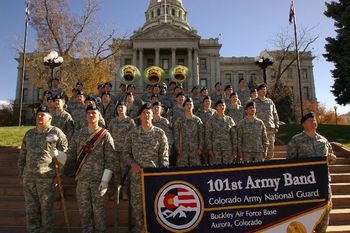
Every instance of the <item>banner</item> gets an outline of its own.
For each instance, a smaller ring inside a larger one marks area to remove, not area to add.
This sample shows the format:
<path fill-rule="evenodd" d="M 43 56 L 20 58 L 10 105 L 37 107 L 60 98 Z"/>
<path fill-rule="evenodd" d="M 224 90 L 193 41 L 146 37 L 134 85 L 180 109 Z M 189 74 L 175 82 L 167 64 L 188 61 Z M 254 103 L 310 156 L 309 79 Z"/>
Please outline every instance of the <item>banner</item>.
<path fill-rule="evenodd" d="M 228 166 L 218 166 L 186 168 L 154 168 L 144 169 L 142 176 L 142 182 L 145 231 L 154 233 L 165 232 L 248 232 L 273 232 L 280 233 L 285 232 L 290 233 L 295 232 L 310 233 L 325 213 L 328 207 L 329 193 L 328 167 L 326 158 L 311 158 L 296 160 L 278 160 L 255 163 L 241 163 Z"/>

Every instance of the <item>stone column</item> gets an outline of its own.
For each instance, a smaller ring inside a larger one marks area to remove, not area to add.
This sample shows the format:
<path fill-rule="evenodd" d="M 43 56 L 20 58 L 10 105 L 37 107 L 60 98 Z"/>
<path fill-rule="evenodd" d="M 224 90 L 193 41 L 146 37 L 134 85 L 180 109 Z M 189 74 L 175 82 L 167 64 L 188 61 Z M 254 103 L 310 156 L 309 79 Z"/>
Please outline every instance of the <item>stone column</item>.
<path fill-rule="evenodd" d="M 190 79 L 193 79 L 194 78 L 193 73 L 192 55 L 192 48 L 188 48 L 188 67 L 190 71 L 191 76 Z M 192 87 L 191 81 L 188 81 L 187 79 L 186 84 L 189 86 L 186 88 L 191 89 Z"/>
<path fill-rule="evenodd" d="M 210 65 L 209 63 L 210 67 L 210 77 L 208 81 L 208 88 L 210 93 L 212 93 L 214 89 L 214 86 L 217 81 L 215 72 L 216 72 L 215 69 L 215 56 L 212 54 L 210 54 Z"/>
<path fill-rule="evenodd" d="M 198 49 L 194 49 L 194 54 L 193 71 L 193 83 L 192 81 L 193 86 L 198 85 L 199 85 L 199 64 Z"/>
<path fill-rule="evenodd" d="M 143 67 L 143 48 L 139 48 L 139 64 L 138 64 L 139 66 L 138 67 L 141 73 L 141 77 L 142 76 L 144 68 Z M 139 79 L 137 82 L 137 86 L 138 86 L 140 90 L 138 90 L 139 92 L 142 91 L 142 79 Z"/>
<path fill-rule="evenodd" d="M 221 82 L 220 71 L 220 58 L 218 54 L 216 56 L 215 54 L 216 66 L 216 78 L 217 82 Z"/>
<path fill-rule="evenodd" d="M 159 48 L 155 48 L 155 64 L 156 66 L 160 66 L 159 56 L 160 50 Z"/>
<path fill-rule="evenodd" d="M 135 47 L 133 50 L 132 65 L 137 66 L 137 50 Z"/>
<path fill-rule="evenodd" d="M 176 48 L 171 48 L 172 55 L 171 68 L 175 67 L 176 65 Z"/>

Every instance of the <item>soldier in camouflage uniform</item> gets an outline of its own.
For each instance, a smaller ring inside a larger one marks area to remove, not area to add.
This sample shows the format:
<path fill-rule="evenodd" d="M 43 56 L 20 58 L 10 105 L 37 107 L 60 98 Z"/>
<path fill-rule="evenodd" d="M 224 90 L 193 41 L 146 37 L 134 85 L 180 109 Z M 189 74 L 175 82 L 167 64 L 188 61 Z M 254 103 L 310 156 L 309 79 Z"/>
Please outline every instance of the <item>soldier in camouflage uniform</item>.
<path fill-rule="evenodd" d="M 47 106 L 51 115 L 55 115 L 54 114 L 56 110 L 56 105 L 54 100 L 55 96 L 53 94 L 51 97 L 50 95 L 47 99 Z"/>
<path fill-rule="evenodd" d="M 192 111 L 193 111 L 193 102 L 192 98 L 187 98 L 183 104 L 184 108 L 184 116 L 178 119 L 175 123 L 173 128 L 174 134 L 175 148 L 177 153 L 177 157 L 176 166 L 186 166 L 201 165 L 201 155 L 203 150 L 204 138 L 204 126 L 202 122 L 199 117 L 195 116 Z"/>
<path fill-rule="evenodd" d="M 224 96 L 226 107 L 228 107 L 229 106 L 231 102 L 230 97 L 233 92 L 233 88 L 232 85 L 226 85 L 224 89 Z"/>
<path fill-rule="evenodd" d="M 101 96 L 101 100 L 103 98 L 103 94 L 106 92 L 110 94 L 110 102 L 113 106 L 113 110 L 114 108 L 114 107 L 118 100 L 117 96 L 113 95 L 112 92 L 112 88 L 113 86 L 111 82 L 107 82 L 105 84 L 104 83 L 105 89 Z"/>
<path fill-rule="evenodd" d="M 127 115 L 133 119 L 134 119 L 135 123 L 139 123 L 137 121 L 137 119 L 139 115 L 140 106 L 135 103 L 135 101 L 133 93 L 129 92 L 126 95 L 127 113 Z"/>
<path fill-rule="evenodd" d="M 59 87 L 60 82 L 59 78 L 55 77 L 52 79 L 51 80 L 51 88 L 50 90 L 52 94 L 52 96 L 60 95 L 64 97 L 66 103 L 68 101 L 68 97 L 63 89 Z"/>
<path fill-rule="evenodd" d="M 221 82 L 217 82 L 214 86 L 215 91 L 214 92 L 211 96 L 213 102 L 216 103 L 219 99 L 223 99 L 224 97 L 224 93 L 222 91 L 222 84 Z"/>
<path fill-rule="evenodd" d="M 197 112 L 200 108 L 202 104 L 202 98 L 199 91 L 200 91 L 200 90 L 198 86 L 194 86 L 191 91 L 191 96 L 194 102 L 194 107 L 193 112 Z"/>
<path fill-rule="evenodd" d="M 107 195 L 105 195 L 108 187 L 108 183 L 111 178 L 113 170 L 115 172 L 115 159 L 116 159 L 113 139 L 108 130 L 96 143 L 95 147 L 89 150 L 85 160 L 81 165 L 80 171 L 75 178 L 77 182 L 76 193 L 83 231 L 85 233 L 99 233 L 106 232 L 106 207 Z M 87 118 L 88 125 L 75 133 L 73 139 L 67 152 L 67 166 L 70 167 L 77 162 L 77 157 L 80 150 L 90 140 L 92 135 L 101 129 L 98 124 L 100 114 L 96 104 L 87 105 L 85 118 Z"/>
<path fill-rule="evenodd" d="M 59 138 L 56 144 L 57 148 L 63 151 L 66 151 L 68 147 L 68 143 L 66 137 L 62 131 L 58 128 L 50 125 L 51 116 L 46 106 L 38 107 L 36 118 L 36 128 L 28 130 L 24 136 L 18 161 L 19 175 L 23 185 L 26 209 L 27 227 L 28 232 L 33 233 L 39 233 L 43 232 L 48 233 L 52 232 L 53 220 L 53 206 L 55 190 L 54 182 L 54 178 L 56 175 L 54 163 L 50 154 L 50 149 L 46 139 L 47 136 L 51 134 L 56 134 Z"/>
<path fill-rule="evenodd" d="M 233 92 L 230 96 L 230 103 L 227 107 L 226 110 L 226 114 L 232 118 L 236 124 L 245 117 L 245 113 L 244 109 L 239 103 L 238 97 L 236 92 Z"/>
<path fill-rule="evenodd" d="M 183 92 L 181 92 L 177 94 L 176 99 L 176 105 L 172 107 L 169 113 L 169 120 L 172 126 L 176 121 L 176 120 L 182 117 L 184 113 L 183 106 L 183 104 L 185 100 L 185 96 Z"/>
<path fill-rule="evenodd" d="M 52 96 L 52 95 L 51 91 L 47 91 L 47 90 L 43 92 L 43 97 L 42 101 L 41 106 L 48 106 L 48 105 L 47 101 L 48 97 Z"/>
<path fill-rule="evenodd" d="M 126 91 L 126 84 L 122 83 L 119 85 L 120 92 L 116 95 L 117 102 L 118 101 L 125 101 Z"/>
<path fill-rule="evenodd" d="M 143 232 L 143 213 L 141 193 L 141 173 L 143 168 L 152 167 L 165 167 L 169 165 L 168 150 L 168 141 L 165 132 L 161 129 L 152 125 L 152 121 L 153 115 L 150 104 L 145 104 L 141 107 L 140 114 L 141 125 L 128 133 L 125 142 L 123 159 L 125 157 L 127 165 L 131 166 L 131 190 L 134 190 L 131 194 L 131 201 L 135 217 L 135 224 L 133 232 L 138 233 Z"/>
<path fill-rule="evenodd" d="M 237 135 L 238 153 L 240 160 L 249 161 L 258 161 L 263 160 L 266 156 L 269 142 L 267 137 L 266 130 L 265 126 L 262 120 L 258 119 L 255 115 L 256 111 L 255 104 L 254 102 L 248 102 L 245 107 L 246 117 L 238 123 L 237 128 Z"/>
<path fill-rule="evenodd" d="M 266 97 L 267 92 L 267 88 L 266 84 L 262 84 L 257 87 L 258 94 L 258 98 L 254 100 L 256 107 L 256 117 L 260 119 L 264 122 L 266 128 L 267 134 L 269 141 L 269 146 L 267 155 L 266 159 L 272 159 L 274 156 L 274 151 L 275 135 L 278 131 L 279 125 L 279 119 L 275 105 L 271 99 Z"/>
<path fill-rule="evenodd" d="M 111 99 L 111 95 L 109 92 L 106 92 L 102 93 L 102 102 L 97 105 L 101 113 L 103 118 L 105 121 L 106 125 L 108 125 L 111 119 L 115 117 L 115 103 L 113 103 Z"/>
<path fill-rule="evenodd" d="M 205 134 L 206 144 L 208 149 L 209 159 L 209 165 L 225 164 L 232 163 L 237 155 L 237 142 L 236 136 L 235 123 L 231 117 L 225 115 L 225 111 L 226 107 L 224 99 L 220 99 L 215 103 L 216 112 L 207 122 L 205 128 Z"/>
<path fill-rule="evenodd" d="M 240 104 L 243 106 L 245 106 L 250 99 L 250 90 L 247 86 L 246 81 L 245 82 L 244 78 L 240 78 L 239 81 L 239 90 L 237 91 L 238 99 L 240 100 Z"/>
<path fill-rule="evenodd" d="M 327 139 L 316 132 L 317 128 L 317 123 L 314 112 L 310 112 L 303 116 L 301 120 L 301 123 L 305 131 L 294 136 L 288 144 L 287 153 L 287 159 L 292 159 L 314 157 L 327 157 L 330 164 L 332 162 L 337 158 L 334 154 L 331 146 Z M 327 229 L 329 222 L 329 214 L 331 210 L 332 205 L 331 200 L 331 190 L 329 185 L 329 206 L 325 214 L 314 230 L 318 233 L 325 233 Z M 329 180 L 330 182 L 330 175 Z"/>
<path fill-rule="evenodd" d="M 74 123 L 73 119 L 69 113 L 64 110 L 65 101 L 63 97 L 59 95 L 54 97 L 55 104 L 56 106 L 56 110 L 52 118 L 52 125 L 57 127 L 61 129 L 67 137 L 67 138 L 69 142 L 74 133 Z"/>
<path fill-rule="evenodd" d="M 250 92 L 250 101 L 254 101 L 258 96 L 257 91 L 257 89 L 251 89 Z"/>

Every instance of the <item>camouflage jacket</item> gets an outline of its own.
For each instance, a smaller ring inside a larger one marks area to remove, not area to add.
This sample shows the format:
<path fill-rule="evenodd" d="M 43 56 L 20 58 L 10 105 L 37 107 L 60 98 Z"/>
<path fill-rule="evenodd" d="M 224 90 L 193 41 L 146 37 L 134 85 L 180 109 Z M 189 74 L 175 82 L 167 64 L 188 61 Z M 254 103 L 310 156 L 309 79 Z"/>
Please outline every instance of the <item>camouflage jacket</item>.
<path fill-rule="evenodd" d="M 260 119 L 264 122 L 265 125 L 267 130 L 277 128 L 279 127 L 279 119 L 275 105 L 271 99 L 269 98 L 262 99 L 258 97 L 258 98 L 254 100 L 254 101 L 256 105 L 256 117 Z"/>
<path fill-rule="evenodd" d="M 134 128 L 136 127 L 134 120 L 127 116 L 123 119 L 119 119 L 119 117 L 116 117 L 111 120 L 108 126 L 108 130 L 109 130 L 113 138 L 116 152 L 117 151 L 123 151 L 123 147 L 125 142 L 125 138 L 128 133 Z"/>
<path fill-rule="evenodd" d="M 175 123 L 173 127 L 174 135 L 174 139 L 176 150 L 189 150 L 191 151 L 199 149 L 201 150 L 203 149 L 204 139 L 204 126 L 202 122 L 199 117 L 198 117 L 194 115 L 190 118 L 187 118 L 184 116 L 178 119 Z"/>
<path fill-rule="evenodd" d="M 71 138 L 74 133 L 74 123 L 73 119 L 69 113 L 65 111 L 59 112 L 56 111 L 54 115 L 53 113 L 51 125 L 52 123 L 52 125 L 57 127 L 60 128 L 67 137 L 69 139 Z"/>
<path fill-rule="evenodd" d="M 173 133 L 170 127 L 170 123 L 169 123 L 168 119 L 165 118 L 161 116 L 159 120 L 155 120 L 154 117 L 152 123 L 155 127 L 161 128 L 165 133 L 167 137 L 168 141 L 169 148 L 170 147 L 172 147 L 174 141 L 173 137 Z"/>

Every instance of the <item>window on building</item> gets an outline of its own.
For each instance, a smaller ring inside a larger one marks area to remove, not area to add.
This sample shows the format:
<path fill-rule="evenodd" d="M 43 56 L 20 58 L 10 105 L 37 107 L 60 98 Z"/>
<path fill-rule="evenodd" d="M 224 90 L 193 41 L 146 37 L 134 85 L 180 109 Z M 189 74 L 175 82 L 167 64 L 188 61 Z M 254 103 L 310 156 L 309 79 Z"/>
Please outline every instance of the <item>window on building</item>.
<path fill-rule="evenodd" d="M 242 73 L 238 73 L 238 80 L 243 79 L 244 79 L 244 74 Z"/>
<path fill-rule="evenodd" d="M 175 16 L 175 9 L 173 7 L 172 11 L 171 11 L 173 16 Z"/>
<path fill-rule="evenodd" d="M 232 76 L 231 73 L 225 73 L 225 84 L 230 84 L 232 80 L 231 79 Z"/>
<path fill-rule="evenodd" d="M 157 16 L 160 16 L 161 12 L 160 8 L 158 8 L 157 11 Z"/>
<path fill-rule="evenodd" d="M 151 15 L 151 17 L 154 18 L 154 12 L 152 10 Z"/>
<path fill-rule="evenodd" d="M 182 12 L 181 9 L 178 13 L 180 20 L 182 17 Z"/>
<path fill-rule="evenodd" d="M 310 100 L 309 87 L 303 87 L 303 93 L 302 94 L 304 95 L 302 96 L 303 100 Z"/>
<path fill-rule="evenodd" d="M 153 66 L 154 65 L 154 61 L 153 58 L 148 58 L 147 61 L 147 67 Z"/>
<path fill-rule="evenodd" d="M 124 65 L 132 65 L 132 63 L 131 58 L 125 58 L 124 63 Z"/>
<path fill-rule="evenodd" d="M 169 70 L 169 59 L 162 59 L 162 68 L 167 71 Z"/>
<path fill-rule="evenodd" d="M 200 86 L 205 87 L 207 87 L 207 79 L 200 79 Z"/>
<path fill-rule="evenodd" d="M 206 60 L 208 59 L 205 58 L 200 58 L 200 68 L 199 66 L 200 70 L 205 71 L 207 70 L 207 64 Z"/>
<path fill-rule="evenodd" d="M 302 79 L 303 79 L 307 80 L 308 78 L 308 74 L 307 69 L 302 69 L 301 73 L 302 75 Z"/>
<path fill-rule="evenodd" d="M 184 59 L 178 59 L 177 62 L 178 65 L 184 65 L 185 64 Z"/>
<path fill-rule="evenodd" d="M 23 88 L 23 93 L 22 94 L 23 98 L 23 102 L 27 102 L 28 100 L 28 88 Z"/>

